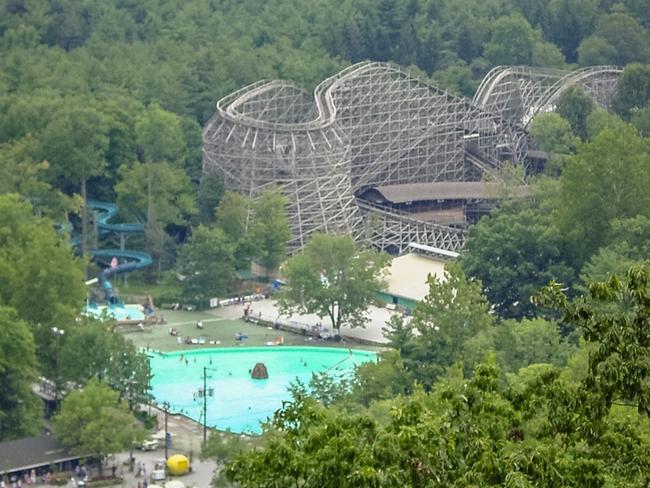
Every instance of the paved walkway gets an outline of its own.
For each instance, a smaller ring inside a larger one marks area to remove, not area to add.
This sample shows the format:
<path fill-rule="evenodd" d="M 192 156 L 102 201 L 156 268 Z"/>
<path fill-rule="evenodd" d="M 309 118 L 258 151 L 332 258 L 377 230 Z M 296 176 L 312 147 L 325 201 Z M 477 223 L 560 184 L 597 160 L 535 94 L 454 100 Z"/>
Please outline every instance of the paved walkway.
<path fill-rule="evenodd" d="M 353 339 L 358 339 L 384 345 L 388 342 L 383 333 L 383 329 L 393 312 L 387 309 L 371 306 L 368 311 L 369 321 L 365 327 L 359 327 L 351 328 L 345 325 L 341 327 L 341 336 Z M 328 318 L 320 319 L 316 314 L 305 314 L 281 315 L 274 299 L 265 299 L 258 301 L 252 301 L 251 306 L 252 310 L 250 314 L 253 319 L 261 312 L 263 319 L 272 320 L 278 319 L 284 323 L 306 324 L 310 326 L 316 326 L 321 323 L 324 328 L 330 323 Z M 241 318 L 244 314 L 244 305 L 231 305 L 210 310 L 210 312 L 220 317 L 227 318 Z"/>
<path fill-rule="evenodd" d="M 167 429 L 172 435 L 172 445 L 168 450 L 168 456 L 181 453 L 191 460 L 192 472 L 186 475 L 172 478 L 168 477 L 167 481 L 177 479 L 181 481 L 189 488 L 210 488 L 212 479 L 218 464 L 211 460 L 203 461 L 199 459 L 202 442 L 202 427 L 195 422 L 180 415 L 168 415 Z M 151 479 L 151 473 L 156 462 L 165 462 L 165 451 L 162 446 L 153 451 L 147 451 L 133 450 L 133 456 L 135 460 L 135 470 L 131 472 L 128 465 L 129 452 L 123 452 L 110 459 L 105 472 L 110 473 L 113 465 L 116 465 L 116 473 L 124 478 L 123 484 L 118 486 L 131 488 L 144 487 L 145 478 L 148 484 L 154 483 Z M 152 407 L 152 413 L 158 417 L 158 426 L 164 431 L 164 412 Z M 157 485 L 164 486 L 164 481 L 157 481 Z"/>

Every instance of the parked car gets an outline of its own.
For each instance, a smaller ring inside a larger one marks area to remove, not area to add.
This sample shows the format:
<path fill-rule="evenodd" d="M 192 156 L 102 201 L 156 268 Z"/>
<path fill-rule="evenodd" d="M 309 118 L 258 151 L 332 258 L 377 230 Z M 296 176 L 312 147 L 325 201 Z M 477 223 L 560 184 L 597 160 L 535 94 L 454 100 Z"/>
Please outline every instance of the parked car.
<path fill-rule="evenodd" d="M 144 451 L 151 451 L 155 450 L 159 447 L 159 443 L 157 439 L 149 439 L 144 441 L 137 447 L 140 449 Z"/>
<path fill-rule="evenodd" d="M 153 470 L 151 472 L 151 480 L 156 481 L 165 480 L 166 478 L 165 461 L 160 461 L 155 462 Z"/>

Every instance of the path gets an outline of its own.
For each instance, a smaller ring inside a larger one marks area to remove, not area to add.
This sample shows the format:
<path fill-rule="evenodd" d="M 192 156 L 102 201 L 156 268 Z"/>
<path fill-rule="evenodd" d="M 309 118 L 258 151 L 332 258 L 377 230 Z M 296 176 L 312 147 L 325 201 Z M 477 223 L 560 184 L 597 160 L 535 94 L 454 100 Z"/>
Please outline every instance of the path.
<path fill-rule="evenodd" d="M 369 321 L 365 327 L 359 327 L 351 328 L 347 326 L 342 326 L 341 331 L 341 336 L 353 339 L 358 339 L 379 344 L 386 344 L 388 341 L 384 336 L 382 331 L 393 312 L 387 309 L 371 306 L 368 310 Z M 320 323 L 323 327 L 327 327 L 329 323 L 328 319 L 323 320 L 314 314 L 293 314 L 288 316 L 280 314 L 276 301 L 272 299 L 257 300 L 251 303 L 252 310 L 251 315 L 254 319 L 260 312 L 263 318 L 274 320 L 277 318 L 285 322 L 294 322 L 302 324 L 316 325 Z M 232 305 L 210 310 L 209 312 L 220 317 L 225 318 L 235 319 L 243 317 L 243 313 L 244 305 Z"/>
<path fill-rule="evenodd" d="M 171 478 L 180 480 L 189 488 L 209 488 L 217 465 L 214 461 L 207 460 L 203 461 L 199 459 L 202 442 L 202 427 L 195 422 L 182 416 L 169 414 L 167 424 L 167 429 L 172 435 L 172 446 L 168 450 L 168 456 L 181 453 L 191 459 L 192 472 L 184 476 Z M 133 455 L 137 463 L 141 463 L 143 469 L 137 478 L 137 467 L 132 473 L 128 471 L 128 466 L 124 464 L 129 459 L 129 452 L 123 452 L 116 456 L 109 466 L 113 463 L 118 467 L 116 472 L 124 477 L 123 487 L 137 488 L 139 482 L 142 487 L 146 476 L 148 483 L 152 483 L 150 476 L 154 463 L 164 461 L 165 457 L 165 449 L 161 447 L 155 450 L 146 452 L 134 450 Z M 152 413 L 158 417 L 158 425 L 164 430 L 164 412 L 152 407 Z M 159 485 L 164 485 L 164 482 L 158 482 Z"/>

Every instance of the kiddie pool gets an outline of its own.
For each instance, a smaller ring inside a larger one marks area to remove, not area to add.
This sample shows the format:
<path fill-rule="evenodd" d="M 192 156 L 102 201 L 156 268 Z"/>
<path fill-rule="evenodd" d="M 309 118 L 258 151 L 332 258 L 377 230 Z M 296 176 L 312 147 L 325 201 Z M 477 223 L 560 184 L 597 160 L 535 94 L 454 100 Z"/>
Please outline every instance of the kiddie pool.
<path fill-rule="evenodd" d="M 304 347 L 268 347 L 204 349 L 195 351 L 161 352 L 149 353 L 153 377 L 151 383 L 153 395 L 158 405 L 168 401 L 170 413 L 180 413 L 202 423 L 203 398 L 202 393 L 204 367 L 207 373 L 207 425 L 221 430 L 228 430 L 238 433 L 261 433 L 261 424 L 282 406 L 282 402 L 291 399 L 288 389 L 289 384 L 297 378 L 305 384 L 309 383 L 313 372 L 325 372 L 339 378 L 351 375 L 357 365 L 376 360 L 376 352 L 339 348 Z M 258 362 L 264 363 L 268 370 L 269 378 L 265 380 L 251 380 L 250 372 Z"/>

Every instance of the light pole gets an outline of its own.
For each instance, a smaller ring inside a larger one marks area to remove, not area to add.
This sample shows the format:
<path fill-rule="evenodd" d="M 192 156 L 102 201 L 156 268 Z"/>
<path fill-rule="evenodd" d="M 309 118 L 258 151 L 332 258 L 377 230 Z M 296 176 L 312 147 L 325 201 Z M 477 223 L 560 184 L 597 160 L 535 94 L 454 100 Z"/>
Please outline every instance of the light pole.
<path fill-rule="evenodd" d="M 203 367 L 203 447 L 205 448 L 206 444 L 207 434 L 207 375 L 207 367 Z"/>
<path fill-rule="evenodd" d="M 54 342 L 55 346 L 54 351 L 54 406 L 55 410 L 58 410 L 59 395 L 60 385 L 59 357 L 60 349 L 60 338 L 65 335 L 65 330 L 56 327 L 52 327 L 51 330 L 55 337 Z"/>
<path fill-rule="evenodd" d="M 165 460 L 169 459 L 168 458 L 168 416 L 169 404 L 167 401 L 163 402 L 164 416 L 165 440 L 164 438 Z"/>
<path fill-rule="evenodd" d="M 208 371 L 217 371 L 213 368 L 203 367 L 203 389 L 199 391 L 199 395 L 203 397 L 203 410 L 202 414 L 203 418 L 203 447 L 205 448 L 207 440 L 207 399 L 208 395 L 213 397 L 214 391 L 212 387 L 209 391 L 207 388 Z"/>

